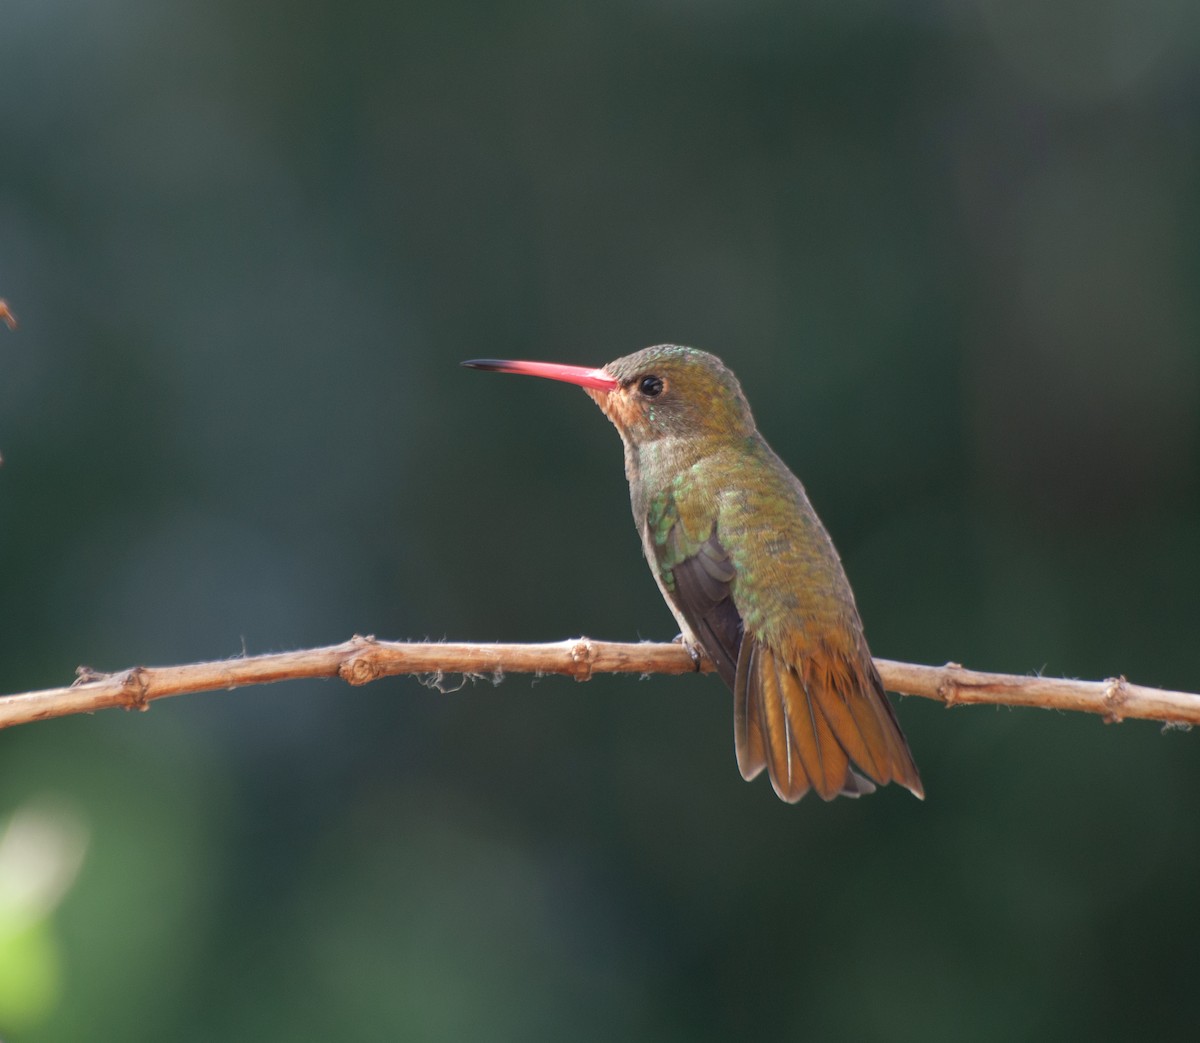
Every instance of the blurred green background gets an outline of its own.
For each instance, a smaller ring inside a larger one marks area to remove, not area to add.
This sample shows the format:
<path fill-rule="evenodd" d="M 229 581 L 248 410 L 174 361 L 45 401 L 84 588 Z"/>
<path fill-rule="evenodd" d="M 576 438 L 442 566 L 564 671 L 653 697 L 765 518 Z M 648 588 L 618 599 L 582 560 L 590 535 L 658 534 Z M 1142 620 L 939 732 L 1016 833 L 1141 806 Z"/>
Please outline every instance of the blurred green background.
<path fill-rule="evenodd" d="M 802 477 L 841 550 L 878 656 L 1200 689 L 1200 349 L 1200 9 L 1184 0 L 607 4 L 8 0 L 0 20 L 0 288 L 23 324 L 0 334 L 0 692 L 65 684 L 79 663 L 107 670 L 335 643 L 356 632 L 411 639 L 671 638 L 676 629 L 640 557 L 615 432 L 578 390 L 460 370 L 462 358 L 510 356 L 596 364 L 663 340 L 714 350 L 739 374 L 765 436 Z M 18 1041 L 737 1039 L 957 1040 L 1187 1038 L 1196 1025 L 1200 755 L 1194 735 L 1079 716 L 904 702 L 898 707 L 930 795 L 923 805 L 893 787 L 865 801 L 789 806 L 737 778 L 729 695 L 714 678 L 511 679 L 442 696 L 403 678 L 353 690 L 330 681 L 205 695 L 0 733 L 0 1037 Z"/>

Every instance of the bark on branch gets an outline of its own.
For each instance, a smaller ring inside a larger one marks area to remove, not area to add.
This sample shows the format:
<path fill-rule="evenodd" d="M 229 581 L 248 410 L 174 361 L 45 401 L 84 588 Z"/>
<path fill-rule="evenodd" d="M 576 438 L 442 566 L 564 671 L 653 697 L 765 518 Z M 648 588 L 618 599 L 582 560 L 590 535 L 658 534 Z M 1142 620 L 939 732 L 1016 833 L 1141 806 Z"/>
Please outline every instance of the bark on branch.
<path fill-rule="evenodd" d="M 419 675 L 443 691 L 446 677 L 487 678 L 497 682 L 506 674 L 564 674 L 584 682 L 596 673 L 679 674 L 697 670 L 682 644 L 604 642 L 581 638 L 546 644 L 402 643 L 357 636 L 342 644 L 312 649 L 166 667 L 136 667 L 106 675 L 82 666 L 72 686 L 0 697 L 0 728 L 118 706 L 145 711 L 153 699 L 297 679 L 338 677 L 355 686 L 390 675 Z M 956 664 L 934 667 L 876 659 L 885 686 L 893 692 L 938 700 L 948 707 L 965 704 L 993 704 L 1088 712 L 1101 715 L 1109 723 L 1137 717 L 1182 726 L 1200 723 L 1200 695 L 1142 687 L 1117 678 L 1094 682 L 970 671 Z"/>

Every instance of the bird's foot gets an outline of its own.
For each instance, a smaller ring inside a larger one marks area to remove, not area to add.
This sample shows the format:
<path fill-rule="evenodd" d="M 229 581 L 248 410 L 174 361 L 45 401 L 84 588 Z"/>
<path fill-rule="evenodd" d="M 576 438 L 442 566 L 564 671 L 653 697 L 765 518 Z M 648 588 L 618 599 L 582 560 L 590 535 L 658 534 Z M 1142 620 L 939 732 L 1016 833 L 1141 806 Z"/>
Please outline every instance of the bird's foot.
<path fill-rule="evenodd" d="M 701 672 L 703 667 L 703 652 L 697 644 L 690 640 L 681 632 L 673 639 L 673 643 L 678 643 L 682 644 L 692 661 L 696 672 Z"/>

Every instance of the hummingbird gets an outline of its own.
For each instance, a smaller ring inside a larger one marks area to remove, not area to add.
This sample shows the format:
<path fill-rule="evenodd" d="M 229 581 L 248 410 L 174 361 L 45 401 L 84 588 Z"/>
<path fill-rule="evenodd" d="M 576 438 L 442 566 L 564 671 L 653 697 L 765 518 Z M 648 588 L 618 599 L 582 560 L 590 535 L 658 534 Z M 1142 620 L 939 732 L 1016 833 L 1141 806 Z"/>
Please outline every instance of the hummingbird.
<path fill-rule="evenodd" d="M 735 759 L 747 782 L 766 770 L 777 796 L 792 804 L 812 789 L 826 802 L 840 795 L 858 797 L 894 780 L 923 800 L 920 776 L 870 653 L 851 587 L 830 537 L 812 507 L 803 486 L 761 436 L 736 376 L 713 354 L 678 345 L 658 345 L 630 354 L 598 368 L 539 362 L 480 359 L 462 363 L 471 368 L 537 376 L 581 386 L 616 427 L 622 439 L 633 514 L 652 573 L 694 659 L 701 650 L 734 694 Z"/>

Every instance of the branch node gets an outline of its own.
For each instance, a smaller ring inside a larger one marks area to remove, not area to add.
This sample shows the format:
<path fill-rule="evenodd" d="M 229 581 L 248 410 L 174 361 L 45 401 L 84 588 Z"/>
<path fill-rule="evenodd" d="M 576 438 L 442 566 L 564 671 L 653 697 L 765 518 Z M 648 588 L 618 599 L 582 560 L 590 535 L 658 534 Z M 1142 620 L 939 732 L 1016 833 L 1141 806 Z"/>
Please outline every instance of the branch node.
<path fill-rule="evenodd" d="M 118 676 L 120 687 L 120 703 L 126 710 L 135 710 L 143 712 L 149 710 L 149 672 L 145 667 L 135 666 L 125 671 Z"/>
<path fill-rule="evenodd" d="M 1106 679 L 1103 701 L 1108 710 L 1102 717 L 1105 724 L 1122 723 L 1124 718 L 1120 711 L 1129 698 L 1129 692 L 1126 679 L 1123 675 L 1118 677 Z"/>
<path fill-rule="evenodd" d="M 351 658 L 342 661 L 341 665 L 337 667 L 337 676 L 348 684 L 353 684 L 356 688 L 363 684 L 369 684 L 383 676 L 383 671 L 379 669 L 379 665 L 369 652 L 356 652 Z"/>
<path fill-rule="evenodd" d="M 346 644 L 353 650 L 338 666 L 336 671 L 339 678 L 353 686 L 361 686 L 385 676 L 381 667 L 376 658 L 375 653 L 379 645 L 374 635 L 354 634 Z"/>
<path fill-rule="evenodd" d="M 960 686 L 958 681 L 952 676 L 952 672 L 964 670 L 962 664 L 954 662 L 947 662 L 943 668 L 943 674 L 937 685 L 937 696 L 948 710 L 959 703 L 958 694 Z"/>
<path fill-rule="evenodd" d="M 593 675 L 593 665 L 598 651 L 591 640 L 585 637 L 581 637 L 574 642 L 569 650 L 572 662 L 575 667 L 573 674 L 577 682 L 585 682 L 591 679 Z"/>

